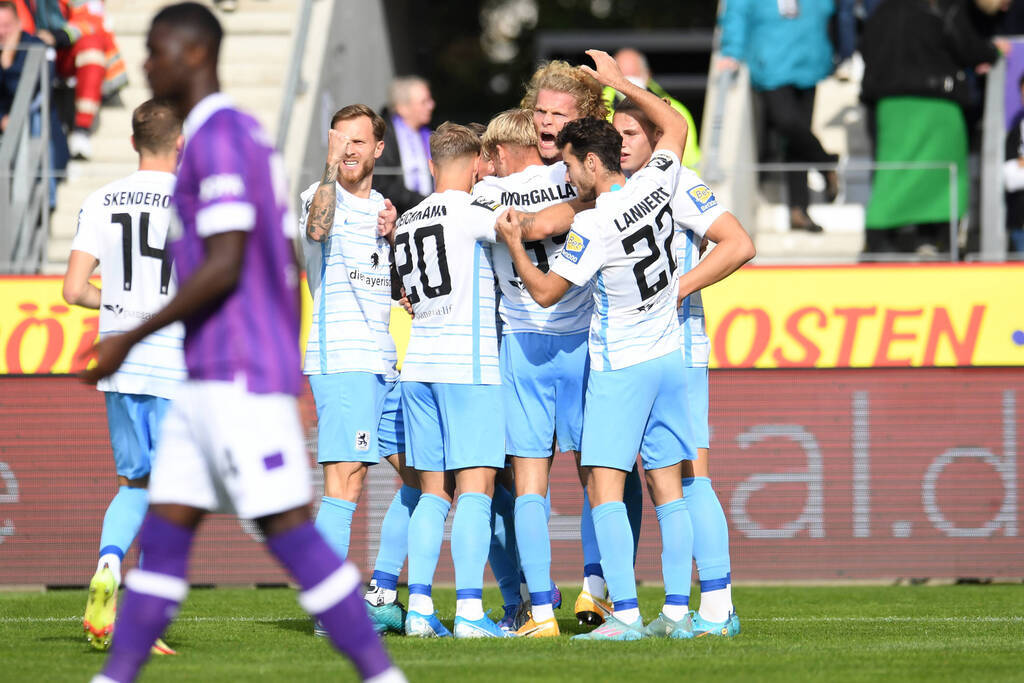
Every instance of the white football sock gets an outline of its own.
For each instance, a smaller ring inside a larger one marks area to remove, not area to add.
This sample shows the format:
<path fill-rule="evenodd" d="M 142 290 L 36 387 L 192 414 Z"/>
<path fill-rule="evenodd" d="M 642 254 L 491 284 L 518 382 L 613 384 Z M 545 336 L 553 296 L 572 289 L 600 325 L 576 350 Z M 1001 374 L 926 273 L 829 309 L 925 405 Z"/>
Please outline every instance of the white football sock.
<path fill-rule="evenodd" d="M 592 575 L 584 576 L 583 585 L 583 589 L 589 592 L 593 597 L 602 599 L 605 598 L 606 592 L 606 585 L 603 577 Z"/>
<path fill-rule="evenodd" d="M 366 679 L 366 683 L 407 683 L 407 680 L 402 671 L 396 667 L 394 665 L 385 671 L 370 678 Z"/>
<path fill-rule="evenodd" d="M 640 618 L 639 608 L 635 607 L 621 610 L 617 610 L 613 612 L 614 617 L 625 624 L 632 624 Z"/>
<path fill-rule="evenodd" d="M 417 593 L 418 594 L 410 594 L 409 599 L 409 611 L 415 612 L 426 616 L 433 614 L 434 610 L 433 602 L 431 596 Z"/>
<path fill-rule="evenodd" d="M 662 609 L 663 614 L 670 619 L 677 622 L 683 619 L 689 611 L 688 605 L 674 605 L 665 604 Z"/>
<path fill-rule="evenodd" d="M 715 623 L 720 623 L 726 621 L 733 610 L 731 594 L 731 584 L 719 590 L 702 592 L 699 613 L 702 619 Z"/>
<path fill-rule="evenodd" d="M 456 615 L 457 616 L 473 621 L 479 620 L 484 617 L 482 605 L 482 599 L 478 598 L 465 598 L 457 600 Z"/>
<path fill-rule="evenodd" d="M 116 586 L 120 586 L 122 580 L 121 569 L 121 559 L 115 554 L 109 553 L 100 557 L 97 566 L 97 571 L 100 571 L 105 565 L 109 567 L 114 577 Z"/>
<path fill-rule="evenodd" d="M 532 617 L 536 624 L 553 618 L 554 616 L 552 605 L 548 604 L 542 605 L 532 604 Z"/>

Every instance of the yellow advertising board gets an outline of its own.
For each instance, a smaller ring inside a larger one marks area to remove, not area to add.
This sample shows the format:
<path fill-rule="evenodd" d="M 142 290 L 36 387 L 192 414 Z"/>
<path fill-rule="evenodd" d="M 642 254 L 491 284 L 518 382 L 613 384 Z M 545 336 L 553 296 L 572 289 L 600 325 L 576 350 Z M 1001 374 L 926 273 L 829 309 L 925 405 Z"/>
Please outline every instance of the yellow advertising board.
<path fill-rule="evenodd" d="M 711 344 L 711 366 L 725 368 L 940 366 L 1024 366 L 1024 264 L 968 265 L 862 265 L 846 267 L 747 267 L 703 293 Z M 69 306 L 62 299 L 60 277 L 0 276 L 0 374 L 64 373 L 81 371 L 83 364 L 77 357 L 94 342 L 98 328 L 98 312 Z M 398 308 L 392 311 L 392 333 L 403 356 L 409 326 L 408 316 Z M 307 336 L 310 302 L 305 286 L 302 344 Z"/>

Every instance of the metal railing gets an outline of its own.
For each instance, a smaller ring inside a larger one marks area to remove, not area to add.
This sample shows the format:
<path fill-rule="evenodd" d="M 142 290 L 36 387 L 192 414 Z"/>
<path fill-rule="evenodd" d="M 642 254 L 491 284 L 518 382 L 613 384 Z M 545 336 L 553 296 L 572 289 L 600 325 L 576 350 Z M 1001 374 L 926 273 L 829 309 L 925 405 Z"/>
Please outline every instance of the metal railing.
<path fill-rule="evenodd" d="M 281 108 L 279 114 L 276 141 L 276 148 L 280 151 L 284 150 L 287 140 L 295 98 L 308 87 L 301 79 L 301 72 L 311 18 L 313 0 L 302 0 L 298 24 L 295 32 L 288 71 L 283 91 Z"/>
<path fill-rule="evenodd" d="M 17 48 L 26 51 L 25 63 L 9 116 L 7 128 L 0 139 L 0 272 L 15 273 L 36 273 L 42 263 L 49 231 L 50 139 L 50 71 L 44 46 L 27 46 Z"/>

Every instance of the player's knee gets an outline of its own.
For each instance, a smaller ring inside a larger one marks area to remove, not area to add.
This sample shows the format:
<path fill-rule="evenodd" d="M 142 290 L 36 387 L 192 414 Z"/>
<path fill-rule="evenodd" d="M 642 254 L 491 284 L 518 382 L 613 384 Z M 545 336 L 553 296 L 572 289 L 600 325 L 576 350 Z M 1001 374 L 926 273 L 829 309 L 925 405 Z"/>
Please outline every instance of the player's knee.
<path fill-rule="evenodd" d="M 682 483 L 681 468 L 676 466 L 644 471 L 649 493 L 655 505 L 661 505 L 682 497 Z"/>
<path fill-rule="evenodd" d="M 361 494 L 368 467 L 365 463 L 357 462 L 339 462 L 324 464 L 324 491 L 326 496 L 356 502 Z"/>
<path fill-rule="evenodd" d="M 125 487 L 132 488 L 144 489 L 148 487 L 149 475 L 148 472 L 146 475 L 136 478 L 130 478 L 118 475 L 118 484 Z"/>

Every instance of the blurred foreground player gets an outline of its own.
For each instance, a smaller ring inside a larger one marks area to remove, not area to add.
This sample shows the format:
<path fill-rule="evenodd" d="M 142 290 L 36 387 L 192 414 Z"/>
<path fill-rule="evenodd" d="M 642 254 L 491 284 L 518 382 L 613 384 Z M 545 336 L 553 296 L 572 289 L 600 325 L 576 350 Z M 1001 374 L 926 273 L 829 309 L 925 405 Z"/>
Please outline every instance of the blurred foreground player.
<path fill-rule="evenodd" d="M 139 156 L 138 171 L 102 187 L 87 198 L 82 207 L 63 284 L 63 296 L 69 304 L 99 310 L 101 336 L 129 331 L 138 321 L 157 312 L 175 295 L 177 287 L 165 243 L 172 212 L 170 206 L 181 136 L 181 121 L 169 106 L 149 100 L 133 111 L 131 143 Z M 98 382 L 98 389 L 104 392 L 119 489 L 106 510 L 101 533 L 98 566 L 91 581 L 83 625 L 91 646 L 102 651 L 109 647 L 114 623 L 118 588 L 122 580 L 121 562 L 140 529 L 148 507 L 147 486 L 161 422 L 185 375 L 182 346 L 184 327 L 178 322 L 138 342 L 117 372 Z M 100 290 L 88 281 L 97 266 L 101 266 L 107 285 Z M 174 653 L 159 639 L 152 650 L 157 654 Z"/>
<path fill-rule="evenodd" d="M 181 222 L 172 227 L 172 248 L 180 278 L 180 290 L 167 306 L 132 331 L 104 339 L 93 349 L 98 365 L 84 374 L 92 382 L 115 372 L 135 343 L 172 322 L 184 320 L 187 380 L 168 413 L 150 484 L 151 509 L 142 527 L 140 544 L 147 565 L 128 574 L 111 654 L 96 681 L 131 681 L 137 677 L 154 639 L 163 632 L 188 592 L 187 558 L 198 525 L 209 511 L 228 510 L 255 521 L 267 539 L 268 548 L 300 585 L 299 604 L 322 621 L 335 646 L 351 658 L 363 680 L 404 681 L 402 673 L 393 667 L 366 615 L 355 567 L 340 560 L 315 529 L 309 517 L 311 486 L 296 397 L 301 387 L 298 352 L 299 303 L 297 270 L 290 238 L 294 230 L 282 164 L 256 120 L 234 108 L 219 91 L 216 62 L 223 31 L 211 11 L 195 2 L 164 7 L 154 19 L 148 35 L 145 70 L 155 96 L 168 99 L 184 119 L 185 146 L 173 201 Z"/>

